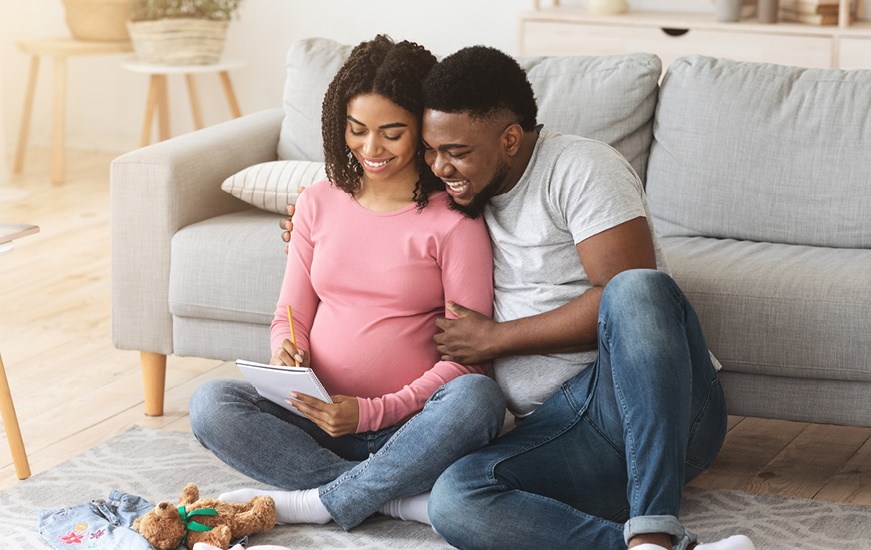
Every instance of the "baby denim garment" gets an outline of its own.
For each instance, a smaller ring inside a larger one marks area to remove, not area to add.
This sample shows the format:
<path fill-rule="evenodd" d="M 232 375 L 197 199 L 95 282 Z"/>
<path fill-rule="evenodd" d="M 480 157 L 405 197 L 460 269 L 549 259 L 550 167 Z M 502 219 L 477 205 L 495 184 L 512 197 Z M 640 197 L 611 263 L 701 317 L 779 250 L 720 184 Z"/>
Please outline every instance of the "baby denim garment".
<path fill-rule="evenodd" d="M 141 497 L 116 490 L 112 490 L 107 500 L 97 499 L 83 504 L 40 511 L 38 523 L 39 531 L 44 540 L 53 548 L 67 550 L 90 549 L 152 550 L 152 546 L 138 533 L 131 528 L 135 519 L 151 510 L 155 506 Z"/>

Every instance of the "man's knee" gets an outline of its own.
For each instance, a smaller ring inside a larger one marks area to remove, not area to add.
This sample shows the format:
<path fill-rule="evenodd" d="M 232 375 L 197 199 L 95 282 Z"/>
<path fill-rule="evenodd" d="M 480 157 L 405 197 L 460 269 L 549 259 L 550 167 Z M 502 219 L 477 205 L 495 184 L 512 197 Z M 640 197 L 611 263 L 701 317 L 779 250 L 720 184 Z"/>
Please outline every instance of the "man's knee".
<path fill-rule="evenodd" d="M 668 306 L 670 304 L 677 306 L 683 301 L 681 291 L 675 282 L 667 273 L 652 269 L 635 269 L 621 272 L 612 278 L 605 286 L 600 303 L 600 313 L 613 315 L 625 312 L 632 317 L 650 307 L 657 309 Z"/>
<path fill-rule="evenodd" d="M 648 294 L 651 290 L 663 288 L 670 288 L 676 285 L 674 281 L 666 272 L 655 269 L 632 269 L 621 272 L 616 275 L 606 284 L 604 292 L 610 294 L 636 293 L 641 294 Z"/>

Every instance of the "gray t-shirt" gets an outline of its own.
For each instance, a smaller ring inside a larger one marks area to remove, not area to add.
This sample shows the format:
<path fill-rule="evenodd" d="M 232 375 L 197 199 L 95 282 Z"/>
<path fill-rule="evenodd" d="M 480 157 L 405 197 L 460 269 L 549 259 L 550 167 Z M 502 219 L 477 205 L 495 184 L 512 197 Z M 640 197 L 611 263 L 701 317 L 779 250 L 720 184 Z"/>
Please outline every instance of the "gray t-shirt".
<path fill-rule="evenodd" d="M 642 184 L 628 162 L 613 148 L 601 142 L 544 130 L 540 133 L 534 152 L 524 174 L 512 190 L 491 199 L 484 213 L 493 244 L 495 296 L 494 318 L 499 321 L 507 321 L 551 311 L 579 296 L 592 286 L 580 261 L 576 244 L 607 229 L 641 216 L 646 218 L 651 228 L 658 268 L 667 271 L 663 253 L 654 232 Z M 499 359 L 494 362 L 495 377 L 506 396 L 510 410 L 517 416 L 527 416 L 564 383 L 596 360 L 597 351 L 588 352 L 514 356 Z"/>

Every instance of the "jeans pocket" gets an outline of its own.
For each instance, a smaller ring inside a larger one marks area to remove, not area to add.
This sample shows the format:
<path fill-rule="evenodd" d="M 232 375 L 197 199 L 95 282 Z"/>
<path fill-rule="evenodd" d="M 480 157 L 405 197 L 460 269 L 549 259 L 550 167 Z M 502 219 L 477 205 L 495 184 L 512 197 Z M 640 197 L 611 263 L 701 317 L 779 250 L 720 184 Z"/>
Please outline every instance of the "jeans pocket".
<path fill-rule="evenodd" d="M 724 396 L 719 379 L 716 378 L 711 382 L 707 396 L 703 403 L 690 428 L 689 437 L 686 454 L 687 474 L 687 479 L 690 479 L 708 467 L 715 459 L 724 441 L 727 427 L 727 419 Z"/>
<path fill-rule="evenodd" d="M 596 386 L 598 377 L 598 370 L 594 364 L 587 367 L 577 374 L 563 383 L 559 392 L 555 393 L 554 395 L 561 393 L 565 399 L 577 415 L 583 414 L 588 407 Z M 555 399 L 552 395 L 550 399 Z"/>

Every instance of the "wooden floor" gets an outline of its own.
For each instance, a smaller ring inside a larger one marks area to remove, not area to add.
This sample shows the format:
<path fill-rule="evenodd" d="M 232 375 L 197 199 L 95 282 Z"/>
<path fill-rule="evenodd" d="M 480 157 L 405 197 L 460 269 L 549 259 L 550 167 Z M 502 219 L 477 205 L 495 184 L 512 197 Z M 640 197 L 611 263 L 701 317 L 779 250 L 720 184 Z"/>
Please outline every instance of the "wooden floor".
<path fill-rule="evenodd" d="M 187 404 L 192 391 L 205 380 L 220 377 L 238 377 L 234 367 L 222 367 L 218 361 L 171 357 L 168 366 L 165 417 L 144 417 L 138 353 L 113 349 L 111 342 L 109 255 L 108 165 L 114 155 L 70 152 L 66 184 L 50 185 L 46 152 L 32 151 L 24 174 L 0 188 L 0 222 L 39 224 L 42 233 L 19 240 L 15 250 L 0 257 L 0 345 L 34 475 L 134 425 L 188 431 Z M 697 487 L 730 489 L 871 505 L 871 429 L 736 417 L 731 417 L 726 443 L 715 465 L 692 483 Z M 5 439 L 0 442 L 0 489 L 17 483 Z M 4 197 L 19 191 L 27 192 L 27 198 L 4 201 Z"/>

